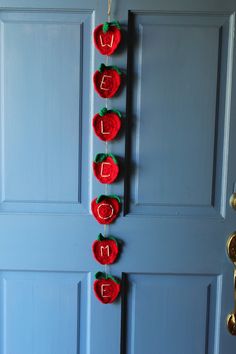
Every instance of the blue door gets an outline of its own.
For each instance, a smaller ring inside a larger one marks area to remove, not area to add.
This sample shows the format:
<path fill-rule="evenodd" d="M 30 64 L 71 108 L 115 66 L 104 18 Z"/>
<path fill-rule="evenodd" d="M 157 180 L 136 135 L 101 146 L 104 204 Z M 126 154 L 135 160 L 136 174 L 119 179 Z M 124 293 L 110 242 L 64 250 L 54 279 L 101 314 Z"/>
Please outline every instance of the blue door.
<path fill-rule="evenodd" d="M 93 294 L 94 273 L 104 269 L 92 257 L 91 245 L 103 228 L 94 220 L 90 210 L 90 200 L 104 192 L 104 187 L 92 176 L 92 161 L 96 153 L 104 151 L 104 144 L 92 133 L 92 116 L 104 106 L 104 100 L 95 93 L 92 84 L 92 74 L 105 59 L 93 48 L 92 35 L 94 26 L 107 20 L 107 0 L 0 0 L 0 48 L 1 156 L 0 184 L 1 192 L 0 217 L 0 354 L 234 354 L 236 338 L 229 333 L 226 322 L 227 315 L 234 310 L 233 263 L 229 260 L 226 250 L 227 239 L 236 229 L 236 213 L 228 203 L 236 184 L 236 79 L 234 35 L 236 4 L 234 0 L 113 0 L 111 17 L 119 20 L 123 30 L 123 41 L 118 51 L 111 59 L 111 63 L 120 67 L 126 74 L 126 81 L 118 95 L 108 102 L 108 108 L 116 108 L 123 113 L 122 133 L 109 146 L 109 150 L 121 160 L 122 178 L 107 188 L 107 194 L 116 194 L 122 198 L 122 213 L 115 223 L 108 227 L 108 232 L 123 241 L 122 252 L 119 260 L 107 270 L 122 280 L 122 291 L 118 301 L 108 305 L 101 304 Z"/>

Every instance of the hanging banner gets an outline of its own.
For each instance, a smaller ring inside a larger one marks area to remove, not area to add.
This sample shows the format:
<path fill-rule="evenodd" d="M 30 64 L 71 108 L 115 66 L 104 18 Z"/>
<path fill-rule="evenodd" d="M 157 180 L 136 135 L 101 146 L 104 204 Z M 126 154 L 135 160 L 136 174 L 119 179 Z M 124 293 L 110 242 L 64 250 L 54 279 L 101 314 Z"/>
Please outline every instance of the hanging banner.
<path fill-rule="evenodd" d="M 93 35 L 95 47 L 101 54 L 106 56 L 106 64 L 101 64 L 98 70 L 94 73 L 93 78 L 94 89 L 102 99 L 105 99 L 105 107 L 93 117 L 92 124 L 95 135 L 105 143 L 105 152 L 100 152 L 96 154 L 93 163 L 93 173 L 98 182 L 105 186 L 105 192 L 99 196 L 93 199 L 91 203 L 91 209 L 94 217 L 98 223 L 104 225 L 104 234 L 99 233 L 98 239 L 92 243 L 92 250 L 95 260 L 102 265 L 104 265 L 104 272 L 99 271 L 95 275 L 94 292 L 98 300 L 104 304 L 109 304 L 114 302 L 117 298 L 120 292 L 121 285 L 120 280 L 110 274 L 107 268 L 118 259 L 119 253 L 119 248 L 117 240 L 112 236 L 107 235 L 107 227 L 115 221 L 119 215 L 121 208 L 121 201 L 118 195 L 107 195 L 107 191 L 108 185 L 112 184 L 117 180 L 120 170 L 118 160 L 109 150 L 108 143 L 116 138 L 121 128 L 121 113 L 115 109 L 108 109 L 108 100 L 116 95 L 121 86 L 122 76 L 121 70 L 116 66 L 108 65 L 109 58 L 117 49 L 121 40 L 121 33 L 120 24 L 116 21 L 110 21 L 111 4 L 111 0 L 108 0 L 108 21 L 96 27 Z"/>

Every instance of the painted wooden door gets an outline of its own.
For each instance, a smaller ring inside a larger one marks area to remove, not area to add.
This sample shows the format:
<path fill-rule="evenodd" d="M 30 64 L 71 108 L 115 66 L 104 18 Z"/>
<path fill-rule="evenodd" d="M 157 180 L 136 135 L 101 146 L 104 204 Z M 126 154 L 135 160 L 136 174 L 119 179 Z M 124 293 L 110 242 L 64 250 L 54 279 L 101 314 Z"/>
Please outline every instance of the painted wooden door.
<path fill-rule="evenodd" d="M 225 247 L 227 238 L 236 228 L 236 215 L 228 203 L 236 182 L 236 99 L 234 31 L 236 0 L 113 0 L 111 16 L 120 21 L 123 29 L 123 43 L 111 62 L 127 73 L 125 86 L 109 105 L 123 112 L 123 130 L 118 139 L 109 145 L 109 149 L 121 159 L 123 173 L 119 181 L 108 188 L 108 194 L 115 193 L 122 197 L 122 214 L 109 229 L 109 233 L 123 240 L 122 254 L 118 262 L 110 267 L 111 273 L 123 279 L 122 296 L 114 305 L 102 305 L 93 295 L 92 286 L 95 272 L 103 269 L 92 257 L 91 244 L 103 229 L 90 214 L 90 200 L 103 192 L 103 187 L 93 178 L 91 164 L 95 153 L 104 151 L 104 145 L 92 134 L 91 117 L 104 106 L 104 101 L 95 94 L 92 85 L 92 73 L 104 59 L 94 48 L 91 37 L 94 26 L 106 20 L 107 2 L 103 0 L 0 0 L 1 147 L 0 262 L 0 354 L 235 354 L 236 339 L 227 332 L 226 317 L 233 308 L 233 266 L 226 256 Z"/>

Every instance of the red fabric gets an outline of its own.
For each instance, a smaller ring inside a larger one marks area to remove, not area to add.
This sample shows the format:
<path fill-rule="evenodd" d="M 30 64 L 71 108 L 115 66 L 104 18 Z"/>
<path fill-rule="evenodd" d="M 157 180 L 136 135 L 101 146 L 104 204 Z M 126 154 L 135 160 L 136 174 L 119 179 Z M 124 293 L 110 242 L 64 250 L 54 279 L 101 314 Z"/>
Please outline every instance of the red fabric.
<path fill-rule="evenodd" d="M 107 198 L 103 198 L 103 200 L 98 203 L 96 202 L 97 198 L 93 199 L 91 206 L 92 212 L 97 221 L 101 224 L 110 224 L 116 219 L 119 214 L 120 210 L 120 204 L 117 199 L 109 197 L 105 197 Z"/>
<path fill-rule="evenodd" d="M 103 32 L 103 24 L 100 24 L 95 28 L 94 33 L 94 42 L 95 46 L 99 52 L 103 55 L 108 55 L 108 56 L 114 53 L 118 46 L 121 40 L 121 32 L 116 26 L 112 25 L 111 25 L 106 33 Z"/>
<path fill-rule="evenodd" d="M 108 239 L 102 240 L 97 240 L 93 242 L 92 248 L 93 254 L 95 258 L 99 263 L 104 265 L 106 264 L 110 264 L 114 263 L 118 255 L 119 251 L 117 243 L 112 239 L 106 238 Z"/>
<path fill-rule="evenodd" d="M 119 173 L 119 168 L 118 164 L 116 164 L 112 158 L 113 157 L 108 156 L 101 162 L 93 162 L 93 169 L 95 177 L 102 183 L 106 184 L 110 184 L 114 182 L 116 179 Z"/>
<path fill-rule="evenodd" d="M 104 279 L 106 278 L 102 279 L 95 280 L 94 285 L 94 291 L 96 296 L 98 300 L 105 304 L 111 303 L 115 301 L 118 296 L 120 292 L 120 285 L 121 284 L 117 283 L 111 279 Z"/>
<path fill-rule="evenodd" d="M 106 68 L 101 72 L 97 70 L 96 72 L 95 72 L 93 77 L 94 87 L 97 93 L 103 98 L 110 98 L 114 96 L 118 90 L 120 86 L 121 82 L 121 78 L 119 74 L 115 69 L 111 68 L 106 69 Z"/>
<path fill-rule="evenodd" d="M 101 140 L 106 141 L 110 141 L 114 139 L 117 135 L 119 131 L 121 126 L 121 122 L 120 118 L 117 113 L 113 112 L 109 112 L 102 116 L 98 115 L 100 114 L 96 114 L 93 119 L 93 128 L 95 133 Z"/>

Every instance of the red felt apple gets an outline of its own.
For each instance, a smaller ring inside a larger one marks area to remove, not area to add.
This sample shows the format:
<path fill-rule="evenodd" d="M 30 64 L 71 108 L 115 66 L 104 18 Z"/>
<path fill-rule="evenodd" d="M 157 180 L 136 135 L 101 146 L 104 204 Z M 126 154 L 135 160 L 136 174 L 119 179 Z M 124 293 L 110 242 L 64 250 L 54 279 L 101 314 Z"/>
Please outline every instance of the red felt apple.
<path fill-rule="evenodd" d="M 93 128 L 95 133 L 101 140 L 106 141 L 110 141 L 114 139 L 117 135 L 120 129 L 121 125 L 121 113 L 117 110 L 107 110 L 107 108 L 103 108 L 100 112 L 95 115 L 93 119 Z"/>
<path fill-rule="evenodd" d="M 115 261 L 118 255 L 119 251 L 118 244 L 115 238 L 111 237 L 104 237 L 101 233 L 98 235 L 98 239 L 93 242 L 92 248 L 93 254 L 95 258 L 99 263 L 104 265 L 107 264 L 113 264 Z"/>
<path fill-rule="evenodd" d="M 121 36 L 120 25 L 118 21 L 115 21 L 111 22 L 106 22 L 97 26 L 94 31 L 94 42 L 95 46 L 99 52 L 103 55 L 108 55 L 108 56 L 114 53 L 118 46 L 121 40 Z"/>
<path fill-rule="evenodd" d="M 118 217 L 120 210 L 120 199 L 118 196 L 114 195 L 107 195 L 109 196 L 104 195 L 100 195 L 99 197 L 94 199 L 91 204 L 91 206 L 92 212 L 97 221 L 101 224 L 110 224 Z"/>
<path fill-rule="evenodd" d="M 97 298 L 100 301 L 104 304 L 108 304 L 114 302 L 118 296 L 119 295 L 121 286 L 120 285 L 120 281 L 116 278 L 110 275 L 106 275 L 105 273 L 101 272 L 97 272 L 95 275 L 96 281 L 95 279 L 94 286 L 94 291 Z"/>
<path fill-rule="evenodd" d="M 110 98 L 114 96 L 118 90 L 120 86 L 121 82 L 121 71 L 115 66 L 107 66 L 103 64 L 101 64 L 99 69 L 95 72 L 93 77 L 94 87 L 98 94 L 103 98 Z"/>
<path fill-rule="evenodd" d="M 119 173 L 119 168 L 118 163 L 114 155 L 112 154 L 98 153 L 100 154 L 97 154 L 93 163 L 93 168 L 94 174 L 98 180 L 102 183 L 109 184 L 113 183 L 116 179 Z"/>

